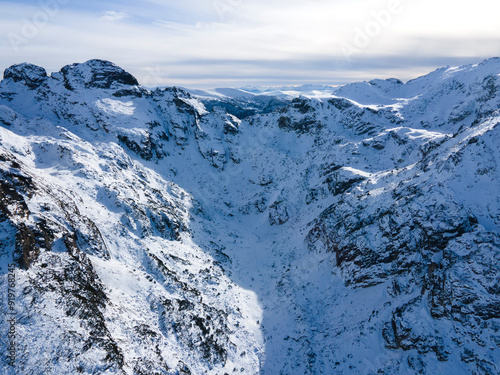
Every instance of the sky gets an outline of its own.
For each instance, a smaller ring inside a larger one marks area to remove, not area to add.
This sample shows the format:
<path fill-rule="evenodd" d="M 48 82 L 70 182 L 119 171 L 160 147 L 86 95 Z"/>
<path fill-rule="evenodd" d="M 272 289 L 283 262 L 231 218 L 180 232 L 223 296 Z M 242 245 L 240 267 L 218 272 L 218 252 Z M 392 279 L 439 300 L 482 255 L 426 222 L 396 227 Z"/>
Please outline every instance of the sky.
<path fill-rule="evenodd" d="M 489 57 L 500 56 L 500 2 L 489 0 L 464 1 L 460 0 L 183 0 L 121 0 L 88 1 L 66 0 L 28 0 L 0 1 L 0 71 L 16 63 L 27 62 L 42 66 L 49 72 L 59 71 L 63 66 L 96 58 L 112 61 L 134 75 L 145 86 L 181 86 L 197 88 L 315 84 L 337 85 L 376 78 L 398 78 L 404 81 L 420 76 L 440 67 L 477 63 Z"/>

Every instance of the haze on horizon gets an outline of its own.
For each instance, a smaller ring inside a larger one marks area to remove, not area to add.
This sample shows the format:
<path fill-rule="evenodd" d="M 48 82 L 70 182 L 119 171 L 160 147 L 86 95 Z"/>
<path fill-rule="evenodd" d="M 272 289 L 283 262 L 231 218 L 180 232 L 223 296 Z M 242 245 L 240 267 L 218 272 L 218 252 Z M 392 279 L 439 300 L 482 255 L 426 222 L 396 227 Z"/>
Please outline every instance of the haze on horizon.
<path fill-rule="evenodd" d="M 180 2 L 153 0 L 131 1 L 108 0 L 99 2 L 82 3 L 71 0 L 26 0 L 22 1 L 0 1 L 0 31 L 3 36 L 0 43 L 0 70 L 24 61 L 43 66 L 49 72 L 58 71 L 62 66 L 95 58 L 110 60 L 136 76 L 141 84 L 148 86 L 176 85 L 201 88 L 216 87 L 299 85 L 309 83 L 337 85 L 355 81 L 394 77 L 404 80 L 414 78 L 442 66 L 477 63 L 486 58 L 500 56 L 500 24 L 498 20 L 500 4 L 489 0 L 478 0 L 473 4 L 466 2 L 419 0 L 334 0 L 207 0 L 184 0 Z"/>

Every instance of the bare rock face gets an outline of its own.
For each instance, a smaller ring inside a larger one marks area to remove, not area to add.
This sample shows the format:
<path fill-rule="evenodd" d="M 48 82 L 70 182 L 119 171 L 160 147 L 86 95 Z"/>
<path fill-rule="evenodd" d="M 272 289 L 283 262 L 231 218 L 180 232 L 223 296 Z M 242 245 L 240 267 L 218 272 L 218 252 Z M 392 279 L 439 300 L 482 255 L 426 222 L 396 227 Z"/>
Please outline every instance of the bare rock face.
<path fill-rule="evenodd" d="M 120 85 L 133 86 L 139 84 L 136 78 L 111 62 L 103 60 L 90 60 L 84 63 L 68 65 L 62 68 L 60 72 L 63 75 L 66 88 L 71 89 L 69 90 L 82 86 L 88 89 L 94 88 L 103 89 L 110 89 Z"/>
<path fill-rule="evenodd" d="M 69 332 L 55 332 L 54 340 L 59 340 L 59 346 L 47 348 L 46 353 L 56 360 L 73 368 L 74 363 L 70 363 L 72 356 L 71 352 L 76 348 L 81 351 L 82 358 L 99 354 L 102 361 L 103 370 L 113 369 L 118 372 L 123 364 L 123 357 L 119 349 L 107 330 L 103 314 L 107 301 L 103 286 L 86 253 L 109 259 L 106 246 L 96 225 L 89 219 L 79 213 L 71 199 L 61 200 L 57 197 L 58 193 L 44 185 L 35 177 L 26 172 L 24 165 L 11 154 L 5 153 L 0 155 L 1 168 L 0 207 L 1 212 L 0 221 L 1 228 L 10 227 L 15 235 L 13 258 L 26 275 L 23 292 L 31 298 L 31 309 L 21 312 L 22 327 L 28 328 L 39 320 L 47 303 L 54 304 L 50 297 L 54 294 L 60 297 L 56 302 L 54 307 L 68 316 L 82 323 L 83 332 L 70 338 Z M 30 210 L 30 201 L 43 195 L 49 199 L 44 206 L 46 211 L 51 211 L 49 215 L 35 213 Z M 34 331 L 30 339 L 35 343 L 44 340 L 43 333 Z M 23 349 L 17 353 L 21 359 L 30 356 L 29 350 Z M 52 368 L 42 365 L 40 371 L 52 371 Z M 55 215 L 60 217 L 59 222 L 53 220 Z"/>
<path fill-rule="evenodd" d="M 8 68 L 4 72 L 4 79 L 10 79 L 14 82 L 23 84 L 30 89 L 36 89 L 45 82 L 48 78 L 46 71 L 44 68 L 31 64 L 24 63 L 14 65 Z"/>
<path fill-rule="evenodd" d="M 291 105 L 278 110 L 280 114 L 278 121 L 278 126 L 282 129 L 289 131 L 294 131 L 300 134 L 317 132 L 323 125 L 320 118 L 318 118 L 316 105 L 307 100 L 298 98 L 293 100 Z"/>
<path fill-rule="evenodd" d="M 392 203 L 385 207 L 380 204 L 383 198 L 379 195 L 375 198 L 365 197 L 353 197 L 348 201 L 341 201 L 324 211 L 307 238 L 312 244 L 320 239 L 327 250 L 335 254 L 337 266 L 343 269 L 347 284 L 359 287 L 373 285 L 385 281 L 388 277 L 413 272 L 421 268 L 420 261 L 431 262 L 434 255 L 443 251 L 450 240 L 472 230 L 478 221 L 458 205 L 423 202 L 427 197 L 412 185 L 402 189 L 400 198 L 385 200 Z M 429 225 L 431 218 L 436 225 Z M 394 196 L 394 192 L 388 193 Z"/>
<path fill-rule="evenodd" d="M 269 208 L 269 221 L 270 225 L 280 225 L 284 224 L 289 220 L 289 216 L 288 211 L 286 205 L 284 201 L 275 201 Z"/>
<path fill-rule="evenodd" d="M 461 360 L 467 363 L 475 363 L 478 368 L 487 368 L 486 373 L 495 373 L 496 366 L 494 357 L 478 355 L 472 348 L 476 345 L 482 346 L 489 342 L 498 342 L 498 332 L 495 321 L 500 317 L 499 298 L 495 288 L 498 282 L 496 278 L 497 272 L 493 270 L 492 263 L 497 264 L 499 239 L 497 234 L 470 233 L 450 242 L 444 252 L 444 258 L 440 264 L 431 263 L 422 283 L 423 287 L 421 295 L 395 309 L 392 314 L 392 319 L 384 325 L 383 334 L 386 347 L 391 349 L 416 350 L 422 355 L 433 351 L 439 361 L 448 361 L 456 345 L 460 346 Z M 433 319 L 450 322 L 449 330 L 435 327 L 431 330 L 428 323 L 422 320 L 422 316 L 428 316 L 427 310 Z M 476 250 L 472 250 L 472 243 L 480 244 Z"/>
<path fill-rule="evenodd" d="M 204 361 L 211 365 L 220 364 L 226 362 L 231 343 L 228 336 L 227 315 L 224 311 L 218 310 L 203 304 L 194 304 L 186 300 L 165 300 L 161 302 L 161 312 L 160 317 L 162 326 L 166 330 L 165 335 L 175 334 L 179 336 L 186 346 L 201 353 L 199 360 Z"/>

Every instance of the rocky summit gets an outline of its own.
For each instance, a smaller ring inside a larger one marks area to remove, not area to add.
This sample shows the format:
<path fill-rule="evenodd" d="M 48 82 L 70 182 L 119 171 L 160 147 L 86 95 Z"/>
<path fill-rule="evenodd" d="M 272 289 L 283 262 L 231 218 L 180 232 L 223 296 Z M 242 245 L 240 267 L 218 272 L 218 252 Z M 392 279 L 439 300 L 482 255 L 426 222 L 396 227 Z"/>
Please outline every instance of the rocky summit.
<path fill-rule="evenodd" d="M 25 63 L 6 68 L 0 87 L 0 299 L 5 318 L 0 322 L 1 374 L 299 374 L 500 374 L 500 59 L 493 58 L 474 65 L 443 68 L 405 83 L 395 79 L 369 81 L 292 96 L 283 91 L 228 89 L 205 91 L 178 88 L 146 89 L 130 74 L 110 62 L 99 60 L 69 65 L 50 75 L 41 67 Z"/>

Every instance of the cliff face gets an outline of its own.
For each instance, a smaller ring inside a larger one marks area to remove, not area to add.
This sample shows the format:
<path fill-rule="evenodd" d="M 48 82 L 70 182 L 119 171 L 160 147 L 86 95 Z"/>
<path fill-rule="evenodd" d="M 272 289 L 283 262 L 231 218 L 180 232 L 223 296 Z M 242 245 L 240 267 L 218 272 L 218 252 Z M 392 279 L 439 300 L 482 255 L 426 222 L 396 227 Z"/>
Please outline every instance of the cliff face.
<path fill-rule="evenodd" d="M 16 367 L 9 366 L 9 351 L 0 353 L 6 374 L 190 374 L 257 373 L 266 374 L 418 373 L 499 374 L 500 316 L 500 152 L 500 59 L 491 59 L 474 66 L 444 68 L 405 84 L 395 79 L 349 84 L 322 98 L 275 98 L 227 89 L 225 98 L 195 95 L 177 87 L 151 91 L 139 86 L 136 78 L 110 62 L 98 60 L 67 66 L 49 76 L 43 68 L 24 63 L 7 69 L 0 84 L 0 252 L 2 301 L 15 299 Z M 2 320 L 0 343 L 8 348 L 10 323 Z M 9 287 L 8 264 L 14 264 L 15 286 Z"/>

